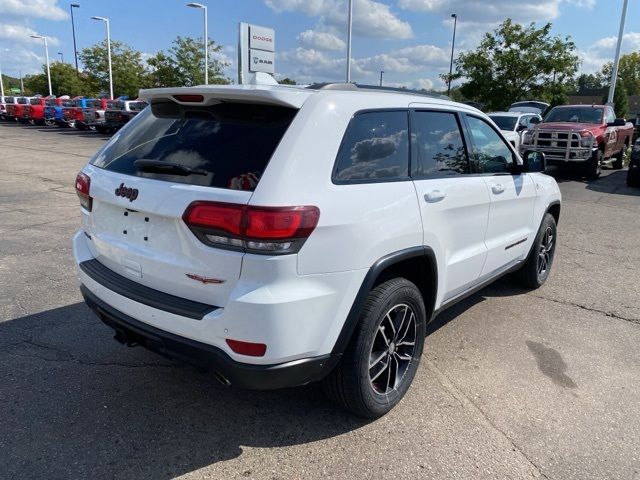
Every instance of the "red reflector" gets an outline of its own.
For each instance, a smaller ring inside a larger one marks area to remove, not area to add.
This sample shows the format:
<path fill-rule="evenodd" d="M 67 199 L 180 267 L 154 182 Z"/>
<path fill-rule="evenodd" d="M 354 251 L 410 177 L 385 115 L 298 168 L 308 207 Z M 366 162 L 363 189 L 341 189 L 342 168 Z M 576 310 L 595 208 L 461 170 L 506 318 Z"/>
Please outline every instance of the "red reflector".
<path fill-rule="evenodd" d="M 189 225 L 222 230 L 236 236 L 240 236 L 244 207 L 240 205 L 220 203 L 198 202 L 194 202 L 188 208 L 183 217 L 184 221 Z"/>
<path fill-rule="evenodd" d="M 314 206 L 302 206 L 300 207 L 266 208 L 254 207 L 247 208 L 247 221 L 246 225 L 245 236 L 249 238 L 260 239 L 283 239 L 304 238 L 308 237 L 317 225 L 320 213 L 319 209 Z"/>
<path fill-rule="evenodd" d="M 256 343 L 247 342 L 229 339 L 226 339 L 226 342 L 232 350 L 233 352 L 244 355 L 257 357 L 264 356 L 266 352 L 267 346 L 266 344 Z"/>
<path fill-rule="evenodd" d="M 180 94 L 178 95 L 174 95 L 175 99 L 181 102 L 202 102 L 205 100 L 204 99 L 203 95 L 189 94 Z"/>

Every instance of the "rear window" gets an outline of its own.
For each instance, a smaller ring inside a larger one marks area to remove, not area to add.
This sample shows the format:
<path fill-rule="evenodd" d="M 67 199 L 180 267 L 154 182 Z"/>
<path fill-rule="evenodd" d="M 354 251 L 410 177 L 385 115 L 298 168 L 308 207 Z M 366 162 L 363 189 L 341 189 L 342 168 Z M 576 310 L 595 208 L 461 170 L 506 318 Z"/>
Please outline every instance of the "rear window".
<path fill-rule="evenodd" d="M 140 111 L 144 109 L 148 104 L 145 102 L 130 102 L 129 107 L 130 111 Z"/>
<path fill-rule="evenodd" d="M 89 100 L 87 101 L 86 102 L 86 108 L 97 108 L 99 105 L 100 107 L 100 100 Z"/>
<path fill-rule="evenodd" d="M 5 97 L 5 102 L 8 103 L 14 103 L 14 97 L 8 96 L 10 97 Z"/>
<path fill-rule="evenodd" d="M 46 105 L 49 106 L 56 106 L 57 104 L 55 99 L 46 99 L 45 102 Z"/>
<path fill-rule="evenodd" d="M 20 104 L 26 104 L 28 103 L 28 99 L 23 97 L 19 98 L 18 97 L 17 103 Z"/>
<path fill-rule="evenodd" d="M 40 105 L 41 103 L 41 99 L 39 98 L 32 98 L 29 103 L 32 105 Z"/>
<path fill-rule="evenodd" d="M 120 101 L 108 101 L 107 104 L 107 109 L 118 110 L 123 110 L 125 106 L 124 102 Z"/>
<path fill-rule="evenodd" d="M 208 107 L 181 106 L 173 102 L 162 102 L 145 109 L 131 121 L 98 152 L 91 162 L 95 166 L 118 173 L 173 182 L 221 188 L 253 191 L 257 185 L 272 155 L 297 112 L 296 109 L 263 105 L 223 103 Z M 133 163 L 137 160 L 151 160 L 159 163 L 159 167 L 142 171 Z M 196 173 L 187 174 L 186 170 L 191 170 Z M 175 172 L 182 168 L 184 172 Z"/>

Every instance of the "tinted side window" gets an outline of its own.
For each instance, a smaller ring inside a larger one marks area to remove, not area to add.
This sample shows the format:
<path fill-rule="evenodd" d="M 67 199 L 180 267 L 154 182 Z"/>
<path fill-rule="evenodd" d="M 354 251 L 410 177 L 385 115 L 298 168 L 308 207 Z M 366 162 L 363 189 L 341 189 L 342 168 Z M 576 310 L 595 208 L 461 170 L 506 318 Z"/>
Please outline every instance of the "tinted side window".
<path fill-rule="evenodd" d="M 351 121 L 347 129 L 337 157 L 333 179 L 337 182 L 387 180 L 408 178 L 408 111 L 381 111 L 361 113 L 355 116 Z"/>
<path fill-rule="evenodd" d="M 608 107 L 607 110 L 607 116 L 606 121 L 607 123 L 611 123 L 615 121 L 616 118 L 614 110 L 610 107 Z"/>
<path fill-rule="evenodd" d="M 493 128 L 483 120 L 475 117 L 468 116 L 467 120 L 473 145 L 471 149 L 477 164 L 478 173 L 496 173 L 507 172 L 510 165 L 514 162 L 513 153 L 507 145 Z"/>
<path fill-rule="evenodd" d="M 460 174 L 469 173 L 469 167 L 467 154 L 455 113 L 417 111 L 412 116 L 412 147 L 415 154 L 416 160 L 412 169 L 412 176 L 417 177 L 452 174 Z"/>

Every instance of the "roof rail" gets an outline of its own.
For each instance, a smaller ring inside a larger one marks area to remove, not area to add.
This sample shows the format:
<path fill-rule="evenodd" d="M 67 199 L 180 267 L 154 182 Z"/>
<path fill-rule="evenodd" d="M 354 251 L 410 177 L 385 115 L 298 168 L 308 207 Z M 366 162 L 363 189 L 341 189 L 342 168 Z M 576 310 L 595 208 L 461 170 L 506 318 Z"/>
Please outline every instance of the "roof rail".
<path fill-rule="evenodd" d="M 446 100 L 452 100 L 448 96 L 441 94 L 396 87 L 389 87 L 373 85 L 361 85 L 354 83 L 316 83 L 305 88 L 316 90 L 328 90 L 351 91 L 370 91 L 372 90 L 389 93 L 397 93 L 423 96 Z"/>

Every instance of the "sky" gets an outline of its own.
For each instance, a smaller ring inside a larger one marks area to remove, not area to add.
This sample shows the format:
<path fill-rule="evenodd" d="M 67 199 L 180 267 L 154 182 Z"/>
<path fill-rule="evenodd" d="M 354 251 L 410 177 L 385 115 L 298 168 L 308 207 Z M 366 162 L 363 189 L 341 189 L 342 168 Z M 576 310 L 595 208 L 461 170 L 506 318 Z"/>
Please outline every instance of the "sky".
<path fill-rule="evenodd" d="M 519 23 L 553 23 L 553 34 L 573 37 L 583 61 L 582 72 L 594 72 L 614 56 L 623 0 L 354 0 L 352 80 L 361 83 L 377 84 L 382 69 L 386 85 L 414 88 L 444 89 L 438 74 L 448 73 L 453 31 L 452 12 L 458 15 L 456 52 L 474 49 L 484 33 L 491 30 L 508 17 Z M 73 41 L 69 4 L 76 3 L 81 7 L 73 10 L 78 50 L 102 41 L 106 36 L 104 23 L 91 20 L 92 15 L 110 18 L 112 39 L 122 41 L 148 56 L 169 48 L 176 35 L 197 37 L 202 35 L 202 10 L 186 7 L 187 0 L 77 0 L 73 2 L 54 0 L 0 0 L 0 67 L 5 74 L 15 76 L 39 72 L 45 60 L 43 41 L 29 38 L 34 33 L 48 36 L 50 61 L 59 60 L 61 51 L 66 63 L 73 62 Z M 275 28 L 276 78 L 292 77 L 300 83 L 345 80 L 347 0 L 198 0 L 208 6 L 209 37 L 223 46 L 219 59 L 230 62 L 225 74 L 236 80 L 238 25 L 240 21 Z M 631 1 L 623 43 L 623 52 L 640 51 L 640 3 Z"/>

